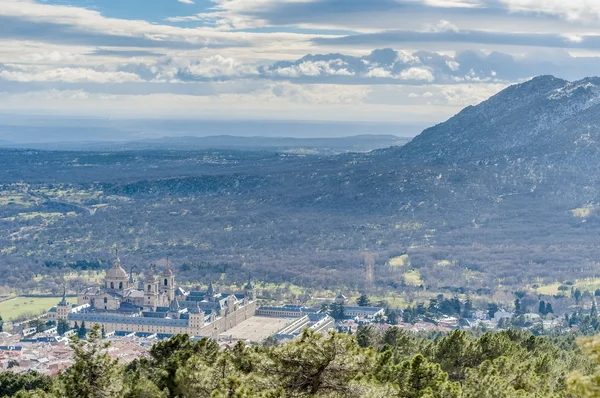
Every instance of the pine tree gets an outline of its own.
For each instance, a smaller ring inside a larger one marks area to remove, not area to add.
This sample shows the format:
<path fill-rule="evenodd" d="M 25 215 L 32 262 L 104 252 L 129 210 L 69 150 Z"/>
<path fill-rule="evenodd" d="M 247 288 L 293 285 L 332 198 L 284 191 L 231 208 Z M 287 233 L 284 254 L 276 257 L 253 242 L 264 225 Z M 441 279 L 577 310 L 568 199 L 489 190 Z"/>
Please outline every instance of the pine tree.
<path fill-rule="evenodd" d="M 102 343 L 100 333 L 100 327 L 96 324 L 90 331 L 85 342 L 74 336 L 70 339 L 74 354 L 74 364 L 69 370 L 59 376 L 61 396 L 67 398 L 78 398 L 82 397 L 93 398 L 115 398 L 120 397 L 123 390 L 123 374 L 117 360 L 112 360 L 105 350 L 110 346 L 110 343 Z M 84 329 L 82 321 L 82 329 Z"/>
<path fill-rule="evenodd" d="M 79 339 L 85 339 L 87 334 L 87 330 L 85 325 L 85 321 L 82 321 L 81 325 L 78 329 L 77 331 L 77 335 Z"/>
<path fill-rule="evenodd" d="M 598 314 L 595 301 L 593 299 L 592 304 L 592 306 L 590 312 L 590 316 L 593 317 L 597 317 Z"/>
<path fill-rule="evenodd" d="M 467 297 L 464 304 L 462 316 L 465 318 L 471 318 L 472 316 L 473 309 L 473 305 L 471 300 L 469 296 L 467 296 Z"/>
<path fill-rule="evenodd" d="M 397 325 L 398 323 L 398 315 L 396 311 L 388 308 L 386 308 L 385 311 L 385 315 L 387 319 L 387 323 L 393 325 Z"/>
<path fill-rule="evenodd" d="M 546 303 L 544 301 L 540 301 L 539 304 L 538 313 L 541 315 L 545 315 L 547 314 Z"/>
<path fill-rule="evenodd" d="M 333 318 L 337 320 L 341 320 L 345 318 L 345 312 L 344 305 L 340 303 L 333 303 L 330 305 L 330 309 L 329 313 Z"/>
<path fill-rule="evenodd" d="M 554 312 L 552 306 L 550 302 L 547 302 L 546 305 L 546 314 L 553 314 Z"/>
<path fill-rule="evenodd" d="M 516 298 L 514 302 L 515 308 L 515 313 L 516 315 L 520 315 L 522 314 L 521 307 L 521 303 L 520 299 Z"/>
<path fill-rule="evenodd" d="M 0 333 L 4 332 L 3 331 L 3 322 L 4 324 L 2 316 L 0 314 Z"/>
<path fill-rule="evenodd" d="M 575 289 L 573 293 L 573 297 L 575 298 L 577 304 L 581 299 L 582 294 L 580 290 L 578 288 L 576 289 Z"/>
<path fill-rule="evenodd" d="M 361 294 L 361 295 L 357 300 L 357 305 L 361 307 L 367 307 L 371 306 L 371 304 L 370 300 L 366 294 Z"/>
<path fill-rule="evenodd" d="M 489 303 L 488 306 L 488 315 L 490 319 L 494 318 L 495 313 L 499 311 L 499 307 L 498 304 L 494 303 Z"/>
<path fill-rule="evenodd" d="M 375 346 L 379 336 L 379 334 L 376 329 L 372 324 L 368 326 L 362 326 L 358 328 L 356 335 L 356 339 L 360 347 L 367 348 L 365 347 Z"/>
<path fill-rule="evenodd" d="M 320 396 L 343 397 L 364 396 L 353 394 L 350 383 L 370 368 L 371 356 L 367 353 L 371 350 L 361 350 L 356 341 L 351 336 L 331 332 L 325 336 L 321 334 L 305 329 L 300 339 L 282 346 L 271 350 L 268 354 L 269 361 L 263 365 L 265 373 L 274 375 L 276 379 L 276 384 L 282 387 L 285 392 L 285 396 Z"/>
<path fill-rule="evenodd" d="M 69 329 L 69 327 L 68 322 L 64 319 L 59 319 L 57 323 L 57 334 L 61 336 L 65 334 Z"/>

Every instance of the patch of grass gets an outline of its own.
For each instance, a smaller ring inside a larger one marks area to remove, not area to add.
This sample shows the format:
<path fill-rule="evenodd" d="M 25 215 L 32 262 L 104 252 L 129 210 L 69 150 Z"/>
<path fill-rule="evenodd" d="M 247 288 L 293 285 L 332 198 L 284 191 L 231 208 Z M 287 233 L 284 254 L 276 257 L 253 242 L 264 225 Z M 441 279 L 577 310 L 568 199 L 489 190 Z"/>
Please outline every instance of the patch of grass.
<path fill-rule="evenodd" d="M 592 293 L 592 295 L 595 291 L 595 290 L 600 288 L 600 278 L 591 278 L 587 279 L 583 279 L 578 281 L 574 284 L 574 287 L 579 289 L 582 291 L 586 291 L 586 290 Z"/>
<path fill-rule="evenodd" d="M 26 221 L 34 219 L 38 217 L 48 220 L 54 221 L 64 217 L 63 213 L 53 212 L 49 213 L 37 212 L 32 212 L 28 213 L 19 213 L 18 216 L 10 217 L 3 219 L 6 221 Z"/>
<path fill-rule="evenodd" d="M 405 273 L 404 272 L 404 277 L 406 284 L 416 286 L 423 284 L 419 270 L 413 270 Z"/>
<path fill-rule="evenodd" d="M 39 298 L 25 297 L 17 297 L 0 303 L 0 315 L 4 320 L 8 321 L 20 318 L 21 317 L 26 314 L 40 315 L 46 312 L 60 301 L 60 297 Z"/>
<path fill-rule="evenodd" d="M 596 209 L 593 205 L 589 205 L 571 210 L 571 212 L 574 217 L 583 218 L 587 218 L 591 216 L 595 211 Z"/>
<path fill-rule="evenodd" d="M 557 295 L 559 292 L 558 287 L 562 284 L 558 282 L 555 283 L 546 285 L 543 285 L 535 289 L 538 294 L 547 295 Z"/>
<path fill-rule="evenodd" d="M 411 263 L 410 259 L 407 253 L 403 255 L 392 258 L 388 262 L 390 266 L 395 267 L 410 267 Z"/>
<path fill-rule="evenodd" d="M 420 229 L 424 227 L 425 225 L 421 223 L 412 221 L 414 222 L 406 222 L 400 223 L 395 225 L 395 229 L 399 230 L 410 231 L 415 231 Z"/>

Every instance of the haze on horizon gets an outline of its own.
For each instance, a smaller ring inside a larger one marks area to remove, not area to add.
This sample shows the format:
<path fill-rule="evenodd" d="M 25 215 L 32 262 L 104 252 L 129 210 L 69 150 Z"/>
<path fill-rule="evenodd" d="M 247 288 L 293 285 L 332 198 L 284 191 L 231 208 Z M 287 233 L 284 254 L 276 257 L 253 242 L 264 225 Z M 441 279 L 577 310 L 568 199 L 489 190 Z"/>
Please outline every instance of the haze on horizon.
<path fill-rule="evenodd" d="M 514 83 L 545 73 L 572 80 L 596 74 L 600 66 L 600 3 L 583 0 L 327 0 L 168 0 L 158 1 L 128 0 L 0 0 L 0 140 L 27 142 L 71 140 L 123 140 L 171 135 L 192 135 L 344 136 L 369 133 L 414 136 L 423 128 L 445 120 L 467 106 L 476 104 Z M 157 121 L 165 129 L 153 132 L 143 127 L 146 119 Z M 168 121 L 183 120 L 186 128 L 168 128 Z"/>

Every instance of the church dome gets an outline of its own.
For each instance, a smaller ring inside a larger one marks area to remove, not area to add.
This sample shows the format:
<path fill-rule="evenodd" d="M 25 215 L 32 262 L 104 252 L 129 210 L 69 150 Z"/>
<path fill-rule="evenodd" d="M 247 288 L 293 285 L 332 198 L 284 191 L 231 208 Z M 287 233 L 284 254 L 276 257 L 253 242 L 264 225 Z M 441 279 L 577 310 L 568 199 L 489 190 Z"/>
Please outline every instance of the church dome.
<path fill-rule="evenodd" d="M 107 278 L 118 279 L 127 279 L 128 277 L 127 273 L 122 267 L 120 261 L 121 260 L 117 257 L 114 262 L 112 268 L 108 270 L 106 276 Z"/>
<path fill-rule="evenodd" d="M 162 272 L 162 276 L 169 277 L 170 277 L 174 275 L 173 272 L 170 267 L 168 268 L 167 268 Z"/>

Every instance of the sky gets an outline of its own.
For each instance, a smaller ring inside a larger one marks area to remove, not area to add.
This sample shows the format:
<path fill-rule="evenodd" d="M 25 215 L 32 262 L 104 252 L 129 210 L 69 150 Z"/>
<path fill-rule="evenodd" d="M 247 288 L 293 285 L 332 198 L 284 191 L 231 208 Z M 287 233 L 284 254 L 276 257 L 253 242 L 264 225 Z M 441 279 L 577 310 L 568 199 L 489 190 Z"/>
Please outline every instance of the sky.
<path fill-rule="evenodd" d="M 26 118 L 32 115 L 73 118 L 179 119 L 237 121 L 250 120 L 316 122 L 396 123 L 400 125 L 429 125 L 441 122 L 467 106 L 476 104 L 510 85 L 546 73 L 571 80 L 597 74 L 600 69 L 600 1 L 594 0 L 43 0 L 0 0 L 0 120 L 12 117 Z"/>

